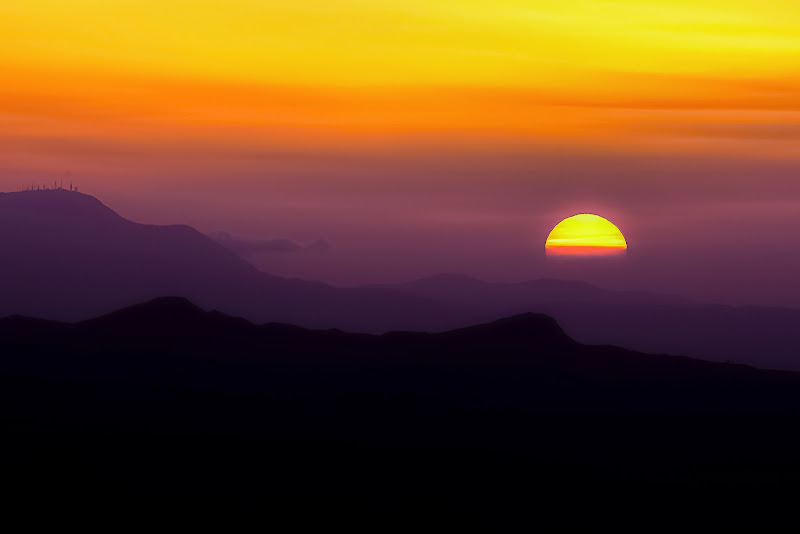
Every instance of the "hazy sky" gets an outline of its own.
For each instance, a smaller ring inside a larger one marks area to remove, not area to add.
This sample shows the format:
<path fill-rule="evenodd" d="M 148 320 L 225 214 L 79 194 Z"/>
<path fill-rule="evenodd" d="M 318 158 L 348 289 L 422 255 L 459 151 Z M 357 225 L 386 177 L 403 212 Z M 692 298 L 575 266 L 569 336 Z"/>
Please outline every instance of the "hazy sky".
<path fill-rule="evenodd" d="M 254 260 L 272 272 L 345 284 L 404 280 L 440 271 L 458 271 L 494 280 L 519 280 L 541 276 L 579 277 L 614 287 L 651 288 L 727 302 L 800 305 L 800 122 L 800 12 L 795 1 L 638 0 L 550 2 L 523 1 L 311 0 L 292 3 L 251 0 L 29 0 L 0 4 L 0 190 L 16 190 L 32 182 L 51 182 L 68 172 L 81 187 L 132 220 L 154 223 L 188 223 L 205 232 L 223 231 L 249 239 L 288 238 L 304 244 L 324 238 L 331 248 L 265 253 Z M 619 224 L 630 247 L 625 261 L 560 264 L 545 261 L 543 247 L 548 232 L 562 217 L 593 211 Z"/>

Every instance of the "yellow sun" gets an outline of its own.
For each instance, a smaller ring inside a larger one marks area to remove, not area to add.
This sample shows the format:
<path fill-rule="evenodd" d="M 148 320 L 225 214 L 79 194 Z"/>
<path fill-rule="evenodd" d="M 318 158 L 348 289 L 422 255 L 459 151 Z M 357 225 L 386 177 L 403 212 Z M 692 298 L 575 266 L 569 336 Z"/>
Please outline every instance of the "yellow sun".
<path fill-rule="evenodd" d="M 624 253 L 628 246 L 622 233 L 615 225 L 605 218 L 592 214 L 579 214 L 565 219 L 556 225 L 550 233 L 545 244 L 546 255 L 616 255 Z"/>

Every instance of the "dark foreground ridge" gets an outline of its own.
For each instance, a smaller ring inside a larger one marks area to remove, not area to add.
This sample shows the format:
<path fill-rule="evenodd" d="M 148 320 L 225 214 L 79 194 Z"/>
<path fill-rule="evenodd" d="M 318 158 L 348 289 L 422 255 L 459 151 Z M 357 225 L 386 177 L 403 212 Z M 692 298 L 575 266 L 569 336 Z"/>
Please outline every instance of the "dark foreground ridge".
<path fill-rule="evenodd" d="M 460 275 L 442 274 L 408 283 L 382 286 L 414 296 L 448 305 L 456 309 L 481 311 L 483 318 L 496 318 L 533 310 L 554 317 L 573 338 L 591 344 L 611 344 L 645 352 L 680 354 L 717 361 L 733 361 L 759 367 L 800 371 L 800 310 L 752 306 L 738 307 L 698 302 L 674 296 L 640 291 L 617 291 L 602 289 L 583 282 L 543 279 L 514 283 L 490 283 Z"/>
<path fill-rule="evenodd" d="M 381 335 L 353 334 L 335 330 L 311 330 L 283 324 L 260 325 L 197 307 L 183 298 L 162 298 L 84 322 L 68 324 L 14 316 L 0 320 L 3 487 L 8 510 L 22 511 L 33 521 L 46 509 L 52 518 L 72 514 L 87 518 L 163 524 L 165 513 L 183 527 L 220 521 L 228 530 L 239 521 L 260 527 L 306 531 L 341 527 L 368 532 L 448 531 L 513 532 L 629 524 L 644 530 L 688 524 L 704 529 L 729 525 L 765 529 L 791 514 L 800 472 L 800 375 L 670 356 L 647 355 L 609 346 L 586 346 L 573 341 L 546 315 L 526 314 L 443 333 L 394 332 Z"/>

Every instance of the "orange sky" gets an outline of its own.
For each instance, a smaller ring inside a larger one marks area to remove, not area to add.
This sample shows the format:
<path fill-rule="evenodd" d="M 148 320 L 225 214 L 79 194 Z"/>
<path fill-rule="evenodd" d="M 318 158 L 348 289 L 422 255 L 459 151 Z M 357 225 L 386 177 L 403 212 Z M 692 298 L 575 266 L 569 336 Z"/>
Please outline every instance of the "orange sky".
<path fill-rule="evenodd" d="M 734 149 L 771 157 L 794 157 L 800 117 L 800 14 L 791 1 L 611 1 L 541 2 L 506 0 L 490 3 L 474 1 L 317 0 L 291 5 L 271 1 L 98 0 L 33 0 L 0 5 L 0 65 L 5 77 L 0 92 L 0 145 L 5 151 L 60 161 L 55 140 L 113 151 L 116 144 L 145 150 L 197 146 L 222 151 L 287 147 L 351 151 L 398 144 L 518 148 L 536 146 L 575 146 L 627 151 L 725 152 Z"/>
<path fill-rule="evenodd" d="M 800 302 L 800 288 L 788 295 L 800 265 L 797 225 L 800 202 L 800 14 L 796 0 L 303 0 L 27 0 L 0 4 L 0 191 L 71 176 L 82 188 L 133 220 L 158 224 L 186 223 L 206 232 L 220 230 L 259 238 L 286 237 L 307 243 L 322 237 L 333 244 L 330 252 L 313 258 L 264 258 L 268 272 L 345 283 L 399 281 L 446 270 L 501 280 L 519 280 L 537 276 L 544 239 L 557 221 L 583 211 L 602 214 L 622 227 L 631 246 L 626 265 L 647 260 L 654 268 L 637 270 L 643 287 L 679 292 L 685 286 L 712 300 L 745 291 L 750 302 Z M 763 247 L 775 260 L 740 261 L 742 243 Z M 632 274 L 618 284 L 633 284 Z"/>

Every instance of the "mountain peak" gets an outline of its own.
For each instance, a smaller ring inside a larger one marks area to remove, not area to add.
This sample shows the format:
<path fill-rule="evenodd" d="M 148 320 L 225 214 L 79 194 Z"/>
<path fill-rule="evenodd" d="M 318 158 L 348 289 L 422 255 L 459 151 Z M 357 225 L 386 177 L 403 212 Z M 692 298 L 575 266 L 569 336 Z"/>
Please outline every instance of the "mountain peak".
<path fill-rule="evenodd" d="M 565 333 L 556 320 L 549 316 L 535 313 L 523 313 L 491 322 L 445 332 L 440 335 L 450 338 L 458 338 L 464 341 L 468 341 L 472 346 L 479 347 L 488 345 L 495 348 L 506 347 L 558 348 L 571 346 L 576 343 Z"/>
<path fill-rule="evenodd" d="M 554 337 L 567 337 L 558 323 L 553 317 L 546 315 L 537 313 L 527 312 L 499 319 L 487 324 L 492 328 L 499 331 L 503 331 L 509 334 L 514 333 L 518 333 L 522 335 L 528 335 L 533 332 L 550 335 Z"/>
<path fill-rule="evenodd" d="M 80 324 L 95 326 L 102 325 L 106 327 L 122 326 L 126 329 L 179 329 L 183 326 L 190 324 L 195 324 L 198 319 L 206 315 L 205 311 L 185 298 L 173 296 L 157 298 L 116 311 L 96 318 L 84 321 Z"/>
<path fill-rule="evenodd" d="M 51 221 L 61 219 L 80 219 L 91 217 L 93 221 L 101 217 L 105 220 L 112 218 L 122 222 L 124 219 L 94 196 L 65 189 L 50 189 L 48 190 L 38 190 L 0 193 L 0 206 L 6 216 L 20 217 L 20 211 L 33 221 Z"/>
<path fill-rule="evenodd" d="M 49 189 L 47 190 L 29 190 L 14 192 L 0 192 L 0 199 L 4 199 L 18 201 L 37 202 L 41 203 L 54 202 L 79 202 L 101 204 L 103 203 L 94 196 L 76 191 L 72 191 L 65 189 Z"/>

